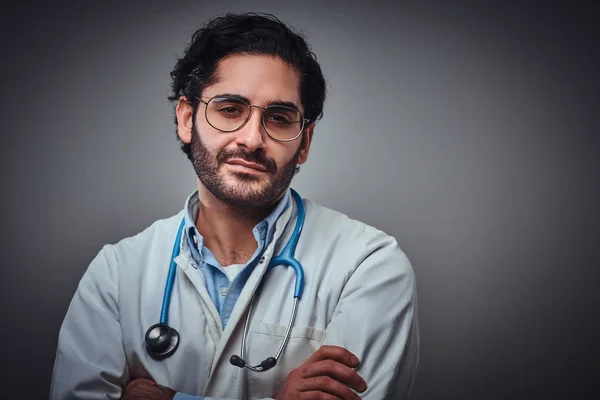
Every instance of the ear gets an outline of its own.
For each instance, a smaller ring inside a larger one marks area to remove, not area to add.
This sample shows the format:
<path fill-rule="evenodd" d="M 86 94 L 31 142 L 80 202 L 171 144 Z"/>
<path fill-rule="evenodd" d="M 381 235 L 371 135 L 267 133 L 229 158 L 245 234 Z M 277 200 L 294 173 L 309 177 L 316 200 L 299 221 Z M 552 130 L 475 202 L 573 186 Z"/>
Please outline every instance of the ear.
<path fill-rule="evenodd" d="M 176 108 L 177 126 L 177 132 L 179 137 L 183 142 L 187 144 L 191 143 L 192 136 L 193 116 L 193 110 L 192 106 L 185 96 L 179 98 Z"/>
<path fill-rule="evenodd" d="M 299 153 L 298 160 L 297 164 L 303 164 L 307 161 L 310 148 L 314 131 L 315 124 L 314 122 L 305 127 L 302 136 Z"/>

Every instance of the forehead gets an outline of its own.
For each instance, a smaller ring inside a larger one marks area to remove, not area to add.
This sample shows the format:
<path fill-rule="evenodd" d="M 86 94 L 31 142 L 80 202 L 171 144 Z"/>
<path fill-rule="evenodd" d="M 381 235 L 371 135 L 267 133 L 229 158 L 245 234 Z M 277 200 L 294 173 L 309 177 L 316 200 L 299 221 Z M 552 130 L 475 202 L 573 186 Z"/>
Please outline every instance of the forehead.
<path fill-rule="evenodd" d="M 218 63 L 215 76 L 217 80 L 203 91 L 203 97 L 210 97 L 220 94 L 236 94 L 249 98 L 254 105 L 265 105 L 274 100 L 291 101 L 301 108 L 300 97 L 300 77 L 297 70 L 277 57 L 244 55 L 233 55 L 223 59 Z"/>

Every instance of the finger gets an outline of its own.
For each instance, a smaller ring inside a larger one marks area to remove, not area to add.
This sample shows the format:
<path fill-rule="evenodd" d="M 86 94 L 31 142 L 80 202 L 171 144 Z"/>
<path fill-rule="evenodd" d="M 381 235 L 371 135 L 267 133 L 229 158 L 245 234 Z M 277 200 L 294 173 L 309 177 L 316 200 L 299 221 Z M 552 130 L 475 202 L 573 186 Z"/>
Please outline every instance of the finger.
<path fill-rule="evenodd" d="M 302 380 L 299 390 L 301 392 L 319 391 L 327 394 L 332 395 L 344 400 L 360 400 L 360 397 L 347 386 L 327 376 L 318 376 Z"/>
<path fill-rule="evenodd" d="M 146 378 L 135 378 L 131 380 L 127 384 L 126 388 L 129 390 L 133 390 L 132 389 L 142 385 L 142 386 L 155 383 L 153 381 Z"/>
<path fill-rule="evenodd" d="M 304 364 L 307 364 L 327 359 L 331 359 L 342 363 L 352 368 L 356 368 L 359 364 L 359 359 L 351 352 L 344 348 L 339 346 L 334 346 L 326 345 L 321 347 L 309 357 Z"/>
<path fill-rule="evenodd" d="M 359 392 L 364 392 L 367 388 L 367 384 L 359 374 L 353 369 L 343 364 L 330 359 L 309 364 L 300 368 L 300 374 L 303 379 L 320 376 L 328 376 L 341 383 L 342 383 Z"/>

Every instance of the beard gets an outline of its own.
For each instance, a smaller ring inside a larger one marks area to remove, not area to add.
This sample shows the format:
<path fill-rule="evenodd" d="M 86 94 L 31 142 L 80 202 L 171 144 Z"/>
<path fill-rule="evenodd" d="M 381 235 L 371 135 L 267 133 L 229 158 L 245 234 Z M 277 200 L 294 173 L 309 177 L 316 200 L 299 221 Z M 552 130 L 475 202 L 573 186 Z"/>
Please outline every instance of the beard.
<path fill-rule="evenodd" d="M 206 189 L 222 202 L 234 206 L 246 208 L 268 208 L 274 205 L 289 187 L 294 175 L 301 147 L 301 145 L 289 161 L 280 166 L 276 164 L 275 160 L 267 156 L 262 149 L 251 152 L 245 152 L 240 148 L 229 150 L 222 150 L 214 157 L 204 144 L 197 129 L 196 123 L 192 128 L 191 150 L 192 154 L 192 162 L 197 176 Z M 233 158 L 237 158 L 262 165 L 267 170 L 259 175 L 248 174 L 237 172 L 227 172 L 222 168 L 226 161 Z"/>

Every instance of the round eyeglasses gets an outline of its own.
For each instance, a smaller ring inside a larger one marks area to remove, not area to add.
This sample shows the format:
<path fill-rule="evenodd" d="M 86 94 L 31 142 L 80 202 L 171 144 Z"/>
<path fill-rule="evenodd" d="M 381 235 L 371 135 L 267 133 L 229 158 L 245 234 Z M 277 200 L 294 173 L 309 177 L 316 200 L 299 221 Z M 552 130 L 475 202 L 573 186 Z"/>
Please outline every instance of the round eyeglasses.
<path fill-rule="evenodd" d="M 205 111 L 205 117 L 209 125 L 218 130 L 224 132 L 232 132 L 237 130 L 246 124 L 250 117 L 253 108 L 258 108 L 262 110 L 261 122 L 263 127 L 268 135 L 275 140 L 285 142 L 292 141 L 298 138 L 302 134 L 305 124 L 310 121 L 305 119 L 302 113 L 294 108 L 282 105 L 270 105 L 263 107 L 250 104 L 242 98 L 231 96 L 216 96 L 206 101 L 197 96 L 195 97 L 206 106 Z"/>

